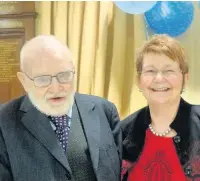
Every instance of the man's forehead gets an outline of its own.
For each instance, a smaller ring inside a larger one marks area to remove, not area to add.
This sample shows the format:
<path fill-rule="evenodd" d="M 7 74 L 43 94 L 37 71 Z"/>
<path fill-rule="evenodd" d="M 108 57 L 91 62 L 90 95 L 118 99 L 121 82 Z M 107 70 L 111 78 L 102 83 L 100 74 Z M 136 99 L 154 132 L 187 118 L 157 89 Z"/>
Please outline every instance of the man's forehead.
<path fill-rule="evenodd" d="M 73 62 L 67 57 L 63 56 L 64 57 L 52 56 L 43 56 L 39 57 L 35 57 L 34 59 L 30 60 L 28 65 L 27 66 L 27 71 L 26 71 L 29 75 L 33 77 L 43 75 L 55 75 L 60 72 L 63 72 L 67 70 L 73 70 L 74 68 Z"/>
<path fill-rule="evenodd" d="M 72 61 L 72 57 L 71 54 L 65 51 L 62 51 L 58 49 L 44 49 L 43 51 L 39 52 L 33 52 L 31 57 L 32 57 L 36 60 L 42 61 L 45 62 L 49 60 L 59 61 L 64 63 L 64 62 L 68 61 Z"/>
<path fill-rule="evenodd" d="M 42 63 L 48 61 L 53 61 L 57 62 L 64 63 L 68 61 L 72 61 L 72 56 L 69 50 L 66 49 L 68 48 L 48 47 L 48 46 L 40 48 L 38 47 L 32 46 L 34 47 L 29 47 L 29 51 L 26 52 L 27 56 L 25 56 L 25 63 L 26 61 L 31 64 L 35 62 Z"/>
<path fill-rule="evenodd" d="M 53 74 L 56 72 L 61 72 L 65 70 L 73 70 L 74 68 L 73 63 L 70 61 L 64 60 L 60 61 L 56 61 L 44 59 L 40 61 L 37 61 L 33 62 L 31 66 L 29 66 L 32 71 L 32 73 L 37 72 L 42 72 L 40 73 L 44 72 L 48 73 Z"/>

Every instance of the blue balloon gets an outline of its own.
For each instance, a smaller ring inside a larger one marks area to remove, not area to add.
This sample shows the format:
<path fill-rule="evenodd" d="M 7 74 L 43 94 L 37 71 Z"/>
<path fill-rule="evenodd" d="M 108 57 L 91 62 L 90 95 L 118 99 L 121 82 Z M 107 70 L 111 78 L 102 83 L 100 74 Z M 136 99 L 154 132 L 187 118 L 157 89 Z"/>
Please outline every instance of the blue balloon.
<path fill-rule="evenodd" d="M 123 11 L 130 14 L 141 14 L 151 9 L 157 2 L 158 1 L 115 1 L 114 3 L 116 4 L 118 8 L 119 8 Z"/>
<path fill-rule="evenodd" d="M 192 3 L 193 2 L 175 1 L 159 1 L 152 9 L 145 13 L 145 17 L 147 25 L 156 33 L 159 34 L 167 34 L 173 37 L 175 37 L 185 32 L 190 26 L 193 20 L 194 14 L 194 7 Z"/>

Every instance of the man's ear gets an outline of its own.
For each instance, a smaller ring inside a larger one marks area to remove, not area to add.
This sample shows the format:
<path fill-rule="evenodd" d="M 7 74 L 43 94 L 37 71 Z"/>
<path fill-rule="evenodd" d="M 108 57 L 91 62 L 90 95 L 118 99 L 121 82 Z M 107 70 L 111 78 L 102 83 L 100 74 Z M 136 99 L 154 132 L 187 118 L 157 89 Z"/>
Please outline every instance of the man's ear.
<path fill-rule="evenodd" d="M 25 76 L 23 72 L 17 72 L 17 76 L 23 87 L 26 92 L 26 83 Z"/>

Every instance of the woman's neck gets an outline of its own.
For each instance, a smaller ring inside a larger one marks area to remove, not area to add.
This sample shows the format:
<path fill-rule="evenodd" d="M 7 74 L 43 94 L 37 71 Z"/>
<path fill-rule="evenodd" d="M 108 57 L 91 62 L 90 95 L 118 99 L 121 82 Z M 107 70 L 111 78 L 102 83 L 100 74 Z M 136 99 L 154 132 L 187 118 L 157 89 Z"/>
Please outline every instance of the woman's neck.
<path fill-rule="evenodd" d="M 179 107 L 180 102 L 180 98 L 179 100 L 176 100 L 176 101 L 164 104 L 153 104 L 149 105 L 151 118 L 151 122 L 153 127 L 155 131 L 161 132 L 161 133 L 167 130 L 175 118 Z"/>

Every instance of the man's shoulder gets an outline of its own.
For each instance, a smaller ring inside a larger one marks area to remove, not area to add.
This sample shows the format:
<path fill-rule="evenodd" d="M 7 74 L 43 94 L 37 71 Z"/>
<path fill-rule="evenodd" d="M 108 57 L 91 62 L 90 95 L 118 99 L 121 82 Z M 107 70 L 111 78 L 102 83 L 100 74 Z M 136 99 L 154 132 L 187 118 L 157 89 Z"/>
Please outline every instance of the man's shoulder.
<path fill-rule="evenodd" d="M 9 114 L 10 112 L 14 112 L 18 110 L 20 108 L 21 104 L 23 101 L 25 97 L 26 96 L 22 96 L 20 97 L 19 97 L 15 99 L 13 99 L 2 104 L 1 103 L 0 110 L 0 116 L 4 115 L 5 114 Z"/>
<path fill-rule="evenodd" d="M 76 93 L 75 96 L 76 99 L 80 101 L 84 101 L 85 103 L 85 101 L 90 102 L 92 102 L 96 104 L 112 104 L 112 102 L 111 102 L 106 99 L 105 98 L 93 95 L 84 94 L 78 93 Z"/>

